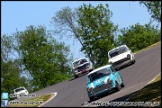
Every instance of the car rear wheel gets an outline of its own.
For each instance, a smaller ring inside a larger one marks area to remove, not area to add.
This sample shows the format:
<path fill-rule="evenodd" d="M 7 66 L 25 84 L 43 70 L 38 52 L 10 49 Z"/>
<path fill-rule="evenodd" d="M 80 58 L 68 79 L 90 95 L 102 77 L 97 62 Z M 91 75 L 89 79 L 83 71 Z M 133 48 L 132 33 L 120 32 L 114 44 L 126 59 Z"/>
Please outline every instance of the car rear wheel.
<path fill-rule="evenodd" d="M 116 91 L 120 91 L 121 87 L 116 81 Z"/>
<path fill-rule="evenodd" d="M 124 87 L 125 85 L 122 78 L 121 77 L 122 81 L 121 87 Z"/>
<path fill-rule="evenodd" d="M 121 87 L 124 87 L 125 86 L 123 82 L 121 85 Z"/>

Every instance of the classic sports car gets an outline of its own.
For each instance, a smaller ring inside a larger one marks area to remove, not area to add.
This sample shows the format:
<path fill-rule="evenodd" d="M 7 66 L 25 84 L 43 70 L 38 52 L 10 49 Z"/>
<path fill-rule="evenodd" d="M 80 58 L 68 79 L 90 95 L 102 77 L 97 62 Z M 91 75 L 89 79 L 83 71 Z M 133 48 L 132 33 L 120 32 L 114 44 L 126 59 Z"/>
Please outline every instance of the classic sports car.
<path fill-rule="evenodd" d="M 123 66 L 130 63 L 134 64 L 135 62 L 135 57 L 133 53 L 127 46 L 128 45 L 123 45 L 119 46 L 109 51 L 108 54 L 109 64 L 111 64 L 117 69 L 118 69 Z"/>
<path fill-rule="evenodd" d="M 89 61 L 85 58 L 81 58 L 73 62 L 72 63 L 72 70 L 75 77 L 76 78 L 80 75 L 84 74 L 93 70 L 93 68 Z"/>
<path fill-rule="evenodd" d="M 94 70 L 91 72 L 87 74 L 86 78 L 87 82 L 86 80 L 86 85 L 87 91 L 89 98 L 91 101 L 95 99 L 95 97 L 100 96 L 100 95 L 113 90 L 119 91 L 122 88 L 120 87 L 124 87 L 124 83 L 122 78 L 118 71 L 116 71 L 114 67 L 111 65 L 106 65 Z"/>

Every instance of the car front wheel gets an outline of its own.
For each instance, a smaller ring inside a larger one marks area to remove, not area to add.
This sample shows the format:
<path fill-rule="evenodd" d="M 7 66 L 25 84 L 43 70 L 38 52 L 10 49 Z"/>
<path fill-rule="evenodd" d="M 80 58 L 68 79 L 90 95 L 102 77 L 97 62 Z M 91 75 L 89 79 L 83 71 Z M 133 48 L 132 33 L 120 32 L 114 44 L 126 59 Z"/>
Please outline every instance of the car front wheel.
<path fill-rule="evenodd" d="M 94 97 L 89 97 L 90 101 L 93 101 L 94 99 Z"/>
<path fill-rule="evenodd" d="M 75 78 L 78 78 L 78 76 L 75 76 Z"/>
<path fill-rule="evenodd" d="M 132 62 L 133 65 L 135 62 L 135 58 Z"/>
<path fill-rule="evenodd" d="M 75 78 L 78 78 L 77 74 L 76 76 L 75 74 Z"/>

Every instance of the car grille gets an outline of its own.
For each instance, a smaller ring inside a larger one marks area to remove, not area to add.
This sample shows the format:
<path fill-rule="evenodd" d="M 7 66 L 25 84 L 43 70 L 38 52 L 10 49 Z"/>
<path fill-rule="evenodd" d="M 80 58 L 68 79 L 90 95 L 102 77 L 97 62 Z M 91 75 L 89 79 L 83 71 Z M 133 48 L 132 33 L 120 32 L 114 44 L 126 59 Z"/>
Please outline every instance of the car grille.
<path fill-rule="evenodd" d="M 125 59 L 122 59 L 118 61 L 113 63 L 113 65 L 117 65 L 122 63 L 130 59 L 126 58 L 123 58 Z"/>
<path fill-rule="evenodd" d="M 109 84 L 104 84 L 95 88 L 94 89 L 94 93 L 97 93 L 108 88 L 110 88 L 111 85 Z"/>

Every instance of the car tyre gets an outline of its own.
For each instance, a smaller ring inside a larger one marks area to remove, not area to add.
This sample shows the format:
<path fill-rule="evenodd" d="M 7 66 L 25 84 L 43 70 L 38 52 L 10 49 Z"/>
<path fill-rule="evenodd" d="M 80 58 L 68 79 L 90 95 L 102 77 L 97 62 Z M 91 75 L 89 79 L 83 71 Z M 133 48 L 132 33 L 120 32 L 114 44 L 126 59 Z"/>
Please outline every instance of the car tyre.
<path fill-rule="evenodd" d="M 116 81 L 116 91 L 120 91 L 121 87 Z"/>
<path fill-rule="evenodd" d="M 75 74 L 75 78 L 78 78 L 77 74 L 76 76 Z"/>
<path fill-rule="evenodd" d="M 126 85 L 123 83 L 122 82 L 121 87 L 124 87 Z"/>
<path fill-rule="evenodd" d="M 114 69 L 117 71 L 119 70 L 119 67 Z"/>
<path fill-rule="evenodd" d="M 135 62 L 135 58 L 132 62 L 133 65 Z"/>
<path fill-rule="evenodd" d="M 90 101 L 93 101 L 94 99 L 94 97 L 89 97 Z"/>
<path fill-rule="evenodd" d="M 122 81 L 121 87 L 125 87 L 125 85 L 122 78 L 121 77 Z"/>

